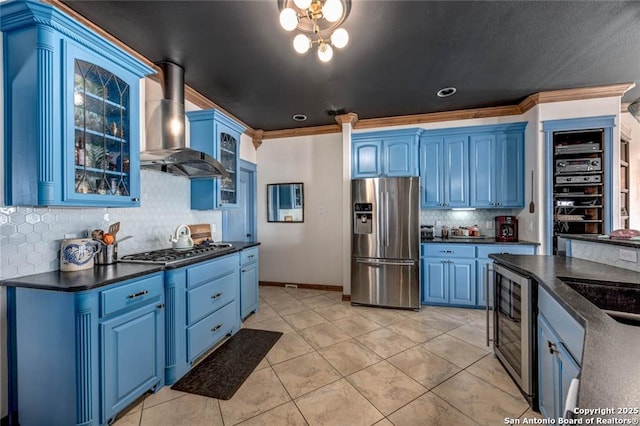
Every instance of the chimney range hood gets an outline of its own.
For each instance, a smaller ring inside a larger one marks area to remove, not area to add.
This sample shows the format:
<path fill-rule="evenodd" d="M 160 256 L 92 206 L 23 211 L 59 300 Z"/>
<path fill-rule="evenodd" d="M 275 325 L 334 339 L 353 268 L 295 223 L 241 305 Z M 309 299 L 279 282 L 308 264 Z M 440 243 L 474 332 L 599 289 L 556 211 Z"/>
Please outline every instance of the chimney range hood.
<path fill-rule="evenodd" d="M 190 178 L 211 177 L 229 177 L 229 174 L 221 163 L 211 156 L 203 152 L 191 149 L 185 146 L 184 70 L 178 65 L 168 62 L 161 62 L 156 64 L 162 69 L 161 82 L 163 93 L 163 100 L 147 103 L 146 150 L 140 153 L 140 162 L 141 168 L 161 171 L 180 176 L 185 176 Z"/>

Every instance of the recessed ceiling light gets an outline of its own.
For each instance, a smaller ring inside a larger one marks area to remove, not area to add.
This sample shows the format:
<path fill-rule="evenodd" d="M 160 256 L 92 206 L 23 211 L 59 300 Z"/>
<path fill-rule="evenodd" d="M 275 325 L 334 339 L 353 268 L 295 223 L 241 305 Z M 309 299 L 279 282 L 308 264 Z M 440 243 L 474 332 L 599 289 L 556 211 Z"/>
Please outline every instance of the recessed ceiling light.
<path fill-rule="evenodd" d="M 454 87 L 447 87 L 442 89 L 441 89 L 437 92 L 437 96 L 442 98 L 451 96 L 452 95 L 455 93 L 456 93 L 457 89 Z"/>
<path fill-rule="evenodd" d="M 292 116 L 293 120 L 301 122 L 301 121 L 305 121 L 307 120 L 307 116 L 303 114 L 296 114 Z"/>

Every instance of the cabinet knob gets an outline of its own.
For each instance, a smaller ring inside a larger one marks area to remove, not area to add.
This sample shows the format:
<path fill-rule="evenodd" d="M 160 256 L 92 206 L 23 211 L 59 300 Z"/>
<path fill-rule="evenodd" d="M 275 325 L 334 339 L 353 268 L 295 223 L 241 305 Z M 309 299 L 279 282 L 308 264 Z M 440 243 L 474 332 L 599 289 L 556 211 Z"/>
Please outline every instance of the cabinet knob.
<path fill-rule="evenodd" d="M 139 202 L 140 200 L 139 198 L 135 197 L 131 199 L 133 202 Z"/>
<path fill-rule="evenodd" d="M 158 307 L 156 308 L 161 309 L 165 307 L 165 304 L 160 304 L 156 306 Z"/>

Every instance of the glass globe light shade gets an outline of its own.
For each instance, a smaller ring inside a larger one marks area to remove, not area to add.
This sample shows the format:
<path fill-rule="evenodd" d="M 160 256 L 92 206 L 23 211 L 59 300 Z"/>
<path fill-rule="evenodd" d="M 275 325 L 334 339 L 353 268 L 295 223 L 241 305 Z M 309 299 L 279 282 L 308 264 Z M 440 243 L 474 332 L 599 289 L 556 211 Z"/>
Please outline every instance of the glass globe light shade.
<path fill-rule="evenodd" d="M 323 62 L 329 62 L 332 58 L 333 54 L 333 50 L 331 46 L 325 43 L 321 43 L 318 48 L 318 58 Z"/>
<path fill-rule="evenodd" d="M 297 27 L 298 23 L 297 15 L 294 9 L 286 8 L 281 11 L 280 16 L 280 23 L 283 28 L 287 31 L 292 31 Z"/>
<path fill-rule="evenodd" d="M 293 46 L 296 52 L 302 54 L 306 53 L 309 49 L 311 44 L 310 40 L 307 35 L 299 34 L 293 39 Z"/>
<path fill-rule="evenodd" d="M 338 21 L 341 17 L 343 13 L 343 6 L 341 0 L 327 0 L 323 6 L 322 11 L 324 18 L 330 22 L 334 22 Z"/>
<path fill-rule="evenodd" d="M 337 48 L 342 48 L 346 46 L 349 40 L 349 36 L 348 32 L 344 29 L 342 28 L 338 28 L 331 36 L 331 41 L 333 45 Z"/>
<path fill-rule="evenodd" d="M 308 9 L 311 4 L 311 0 L 294 0 L 294 3 L 298 8 L 303 9 Z"/>

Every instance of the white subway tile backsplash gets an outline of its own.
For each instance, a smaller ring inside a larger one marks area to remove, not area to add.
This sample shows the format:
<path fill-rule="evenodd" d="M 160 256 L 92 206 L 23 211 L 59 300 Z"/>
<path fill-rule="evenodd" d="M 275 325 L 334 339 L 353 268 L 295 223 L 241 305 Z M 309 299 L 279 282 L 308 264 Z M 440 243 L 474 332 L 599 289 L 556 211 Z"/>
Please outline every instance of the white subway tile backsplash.
<path fill-rule="evenodd" d="M 489 221 L 493 223 L 495 216 L 509 215 L 516 216 L 522 211 L 518 209 L 511 209 L 461 210 L 450 210 L 428 209 L 423 209 L 421 212 L 421 225 L 436 225 L 437 220 L 438 221 L 450 228 L 454 227 L 478 225 L 483 235 L 490 236 L 495 236 L 495 229 L 486 229 L 486 222 Z M 439 229 L 434 232 L 439 236 Z"/>
<path fill-rule="evenodd" d="M 170 247 L 169 236 L 179 224 L 210 223 L 221 231 L 222 215 L 220 211 L 199 211 L 190 209 L 190 183 L 188 179 L 158 172 L 142 170 L 141 175 L 141 208 L 66 208 L 0 207 L 0 279 L 51 271 L 59 269 L 58 261 L 60 241 L 65 238 L 65 234 L 80 234 L 96 228 L 106 228 L 108 224 L 120 221 L 121 227 L 118 235 L 119 239 L 129 234 L 135 237 L 119 245 L 119 254 L 123 255 L 148 250 Z M 221 240 L 221 233 L 214 234 L 214 239 Z M 104 222 L 104 216 L 108 212 L 109 222 Z"/>

